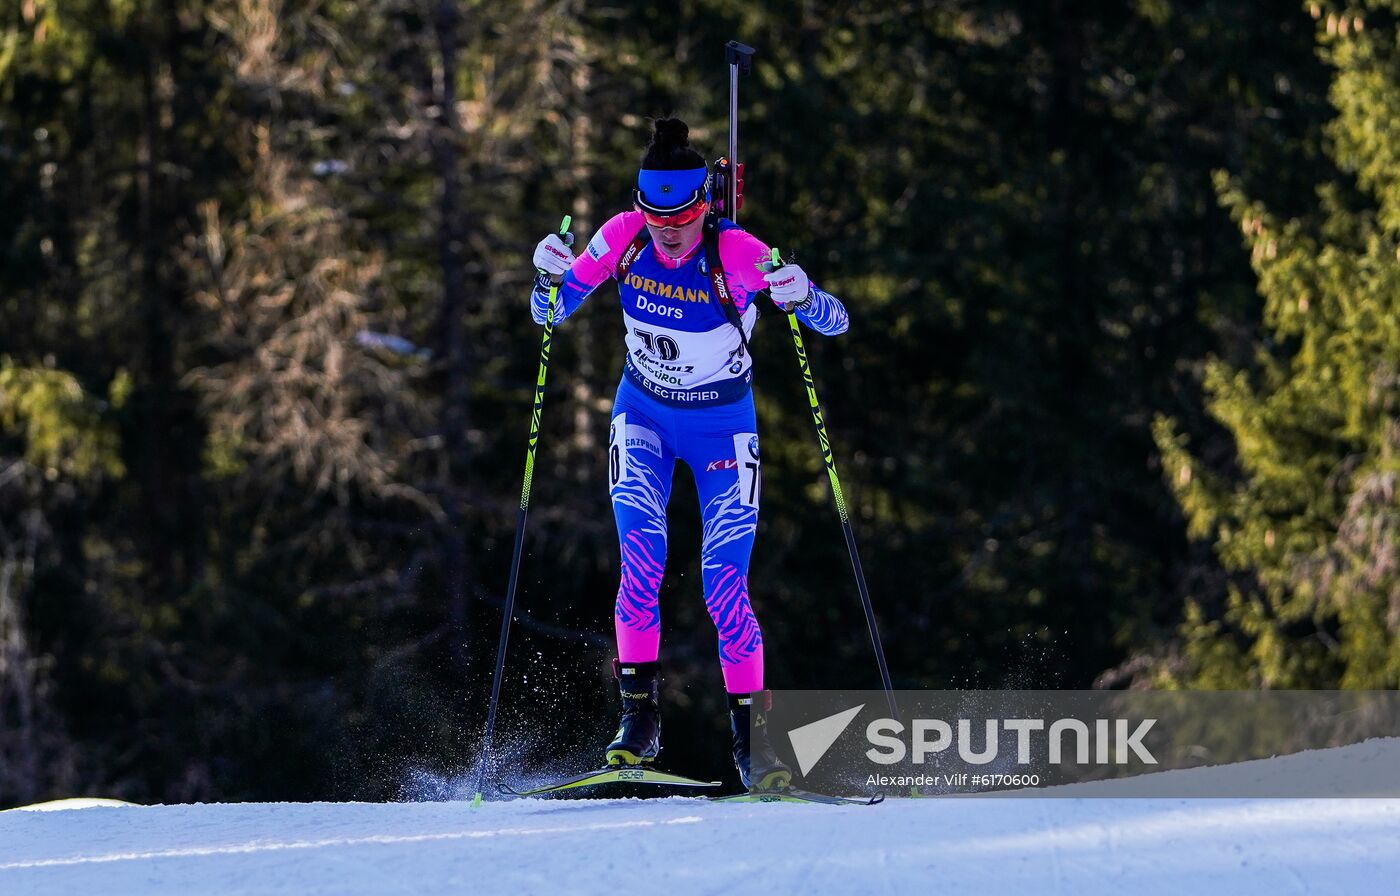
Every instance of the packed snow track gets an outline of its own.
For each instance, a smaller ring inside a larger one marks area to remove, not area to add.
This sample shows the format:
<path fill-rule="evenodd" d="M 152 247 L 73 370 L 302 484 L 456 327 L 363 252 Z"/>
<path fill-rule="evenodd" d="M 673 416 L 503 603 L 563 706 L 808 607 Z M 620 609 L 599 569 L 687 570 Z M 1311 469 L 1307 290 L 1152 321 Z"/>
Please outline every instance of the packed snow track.
<path fill-rule="evenodd" d="M 949 893 L 1174 896 L 1379 893 L 1400 879 L 1400 800 L 900 799 L 869 808 L 782 804 L 721 804 L 681 797 L 655 800 L 521 800 L 473 808 L 467 803 L 334 804 L 239 804 L 90 808 L 0 813 L 0 894 L 153 894 L 157 896 L 283 894 L 590 893 L 614 895 L 642 880 L 648 893 L 869 893 L 926 890 Z"/>

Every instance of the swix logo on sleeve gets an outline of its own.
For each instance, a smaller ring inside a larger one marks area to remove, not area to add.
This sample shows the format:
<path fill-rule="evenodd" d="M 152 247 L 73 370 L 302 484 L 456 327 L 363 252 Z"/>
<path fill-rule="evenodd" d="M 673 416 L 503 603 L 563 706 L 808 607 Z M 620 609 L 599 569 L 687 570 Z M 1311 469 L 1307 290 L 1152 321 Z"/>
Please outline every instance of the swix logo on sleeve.
<path fill-rule="evenodd" d="M 624 270 L 628 268 L 637 260 L 645 246 L 634 241 L 624 252 L 619 261 L 618 267 Z"/>

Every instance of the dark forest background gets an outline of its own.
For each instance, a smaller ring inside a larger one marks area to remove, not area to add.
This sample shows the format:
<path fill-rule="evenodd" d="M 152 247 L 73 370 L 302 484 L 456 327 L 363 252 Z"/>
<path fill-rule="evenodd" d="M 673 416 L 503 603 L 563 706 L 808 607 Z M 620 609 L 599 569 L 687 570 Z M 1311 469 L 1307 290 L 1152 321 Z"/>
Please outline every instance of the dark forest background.
<path fill-rule="evenodd" d="M 0 806 L 83 793 L 146 801 L 429 797 L 459 794 L 480 742 L 512 541 L 540 336 L 527 311 L 533 245 L 568 212 L 582 241 L 626 203 L 653 116 L 681 115 L 707 158 L 724 153 L 728 80 L 722 45 L 735 37 L 759 49 L 742 94 L 741 155 L 748 165 L 743 225 L 796 258 L 853 312 L 849 334 L 807 342 L 896 684 L 908 688 L 1392 688 L 1400 686 L 1400 75 L 1396 4 L 1201 0 L 681 3 L 382 0 L 0 0 Z M 608 413 L 622 358 L 616 290 L 607 286 L 556 333 L 501 725 L 511 771 L 592 767 L 616 720 L 609 664 L 618 557 L 603 468 Z M 879 685 L 786 327 L 770 310 L 754 342 L 767 483 L 751 582 L 774 688 Z M 698 776 L 732 773 L 713 629 L 700 599 L 695 488 L 682 467 L 671 506 L 671 558 L 663 591 L 666 765 Z"/>

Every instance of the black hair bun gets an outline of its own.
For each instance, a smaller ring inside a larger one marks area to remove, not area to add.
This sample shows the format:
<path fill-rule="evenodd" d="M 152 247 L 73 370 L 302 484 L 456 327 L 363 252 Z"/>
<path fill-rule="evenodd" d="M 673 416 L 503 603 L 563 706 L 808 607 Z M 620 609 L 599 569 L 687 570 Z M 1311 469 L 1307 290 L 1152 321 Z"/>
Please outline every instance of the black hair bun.
<path fill-rule="evenodd" d="M 706 167 L 705 159 L 689 145 L 689 127 L 679 118 L 667 117 L 654 120 L 654 130 L 642 162 L 642 168 L 654 170 L 685 170 Z"/>
<path fill-rule="evenodd" d="M 685 122 L 677 118 L 663 118 L 655 120 L 654 132 L 649 146 L 660 148 L 685 148 L 689 146 L 689 130 Z"/>

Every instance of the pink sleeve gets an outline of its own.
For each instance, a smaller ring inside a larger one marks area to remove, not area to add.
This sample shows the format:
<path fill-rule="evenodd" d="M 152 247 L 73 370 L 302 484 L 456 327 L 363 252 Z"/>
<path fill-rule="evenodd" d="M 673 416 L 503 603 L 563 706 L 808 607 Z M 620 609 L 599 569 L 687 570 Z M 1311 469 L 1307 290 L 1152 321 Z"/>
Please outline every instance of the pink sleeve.
<path fill-rule="evenodd" d="M 583 252 L 578 255 L 570 270 L 580 284 L 589 289 L 595 288 L 614 274 L 621 256 L 643 225 L 642 215 L 634 211 L 626 211 L 613 216 L 597 231 Z"/>
<path fill-rule="evenodd" d="M 768 285 L 764 278 L 764 273 L 756 266 L 770 258 L 770 249 L 762 241 L 737 226 L 721 232 L 719 236 L 720 261 L 737 308 L 742 313 L 747 307 L 751 296 Z"/>

